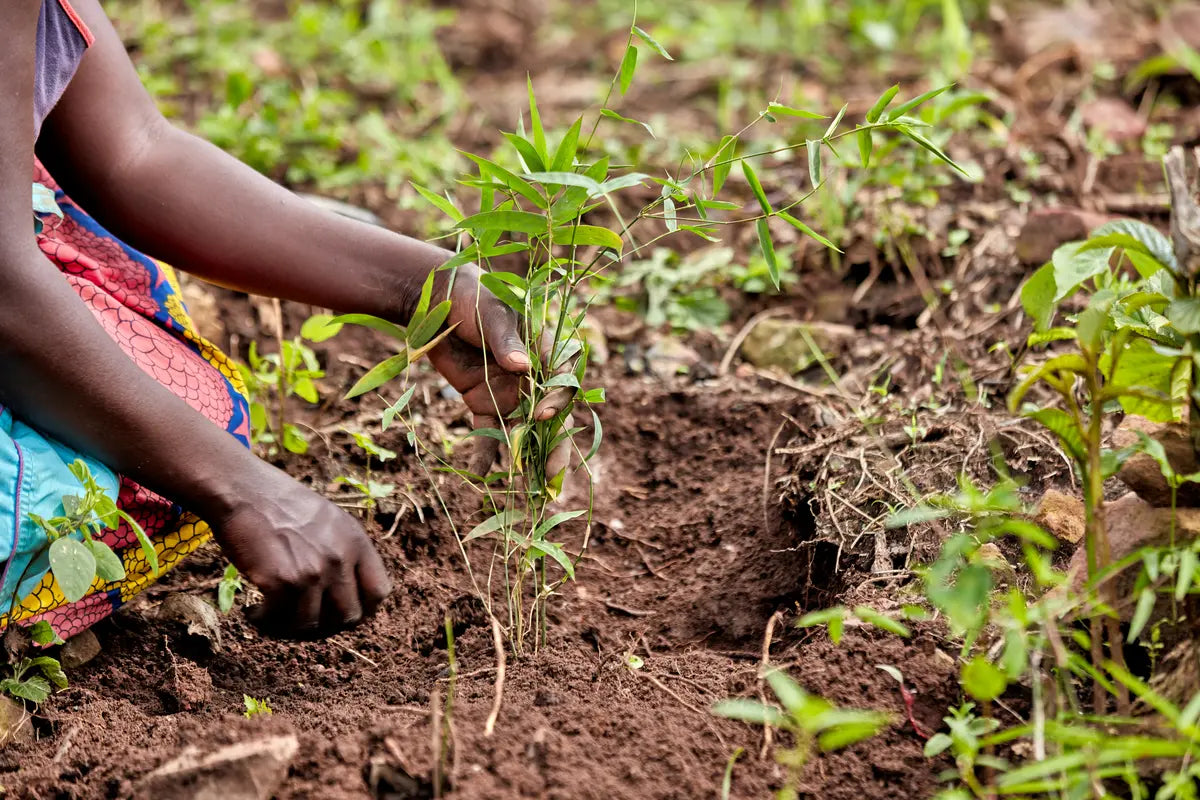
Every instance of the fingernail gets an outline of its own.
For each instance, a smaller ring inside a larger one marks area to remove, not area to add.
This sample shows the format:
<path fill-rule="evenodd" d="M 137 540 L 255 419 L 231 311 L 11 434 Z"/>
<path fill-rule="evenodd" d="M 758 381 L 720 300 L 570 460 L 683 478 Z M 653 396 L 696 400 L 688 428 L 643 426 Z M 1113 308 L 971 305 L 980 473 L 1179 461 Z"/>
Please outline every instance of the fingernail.
<path fill-rule="evenodd" d="M 513 351 L 510 356 L 511 361 L 515 367 L 522 369 L 527 369 L 531 367 L 532 363 L 529 358 L 524 352 L 518 351 Z"/>

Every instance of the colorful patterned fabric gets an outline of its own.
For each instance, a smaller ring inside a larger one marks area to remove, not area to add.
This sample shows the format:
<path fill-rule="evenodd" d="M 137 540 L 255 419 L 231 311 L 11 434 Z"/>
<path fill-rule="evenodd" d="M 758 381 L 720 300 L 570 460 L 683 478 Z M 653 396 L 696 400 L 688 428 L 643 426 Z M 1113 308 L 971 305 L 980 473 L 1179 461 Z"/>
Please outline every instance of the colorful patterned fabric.
<path fill-rule="evenodd" d="M 148 374 L 242 443 L 249 447 L 248 405 L 235 363 L 197 333 L 183 304 L 174 271 L 123 244 L 71 201 L 39 163 L 33 181 L 53 190 L 65 217 L 42 216 L 44 227 L 37 239 L 41 249 L 96 317 L 107 334 Z M 0 452 L 9 446 L 15 455 L 0 454 L 0 558 L 7 556 L 1 587 L 19 584 L 21 600 L 10 619 L 24 624 L 44 619 L 65 639 L 102 620 L 155 580 L 132 531 L 125 524 L 102 537 L 122 558 L 127 575 L 124 581 L 106 584 L 97 578 L 88 595 L 76 603 L 66 602 L 44 560 L 45 535 L 25 522 L 29 511 L 48 518 L 61 513 L 61 498 L 28 486 L 31 473 L 55 477 L 76 457 L 68 449 L 47 439 L 31 444 L 36 432 L 0 415 Z M 118 505 L 140 523 L 155 544 L 161 572 L 168 571 L 210 538 L 209 526 L 171 502 L 129 480 L 119 479 Z M 0 616 L 0 628 L 11 621 L 7 614 Z M 0 600 L 8 610 L 11 595 Z M 12 530 L 11 543 L 2 540 Z M 42 541 L 29 541 L 40 533 Z"/>

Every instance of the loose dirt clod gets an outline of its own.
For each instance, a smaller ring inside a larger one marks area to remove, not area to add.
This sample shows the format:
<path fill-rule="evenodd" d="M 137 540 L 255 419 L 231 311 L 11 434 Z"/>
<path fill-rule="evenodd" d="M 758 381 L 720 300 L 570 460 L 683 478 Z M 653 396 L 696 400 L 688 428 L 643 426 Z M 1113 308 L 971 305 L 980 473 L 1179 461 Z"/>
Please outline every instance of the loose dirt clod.
<path fill-rule="evenodd" d="M 189 748 L 180 756 L 150 773 L 136 785 L 134 797 L 146 800 L 268 800 L 286 777 L 291 763 L 299 748 L 299 741 L 293 734 L 233 744 L 203 756 L 197 748 Z"/>
<path fill-rule="evenodd" d="M 1081 499 L 1057 490 L 1049 490 L 1043 496 L 1037 507 L 1034 521 L 1061 541 L 1076 545 L 1083 539 L 1085 532 L 1085 509 Z"/>

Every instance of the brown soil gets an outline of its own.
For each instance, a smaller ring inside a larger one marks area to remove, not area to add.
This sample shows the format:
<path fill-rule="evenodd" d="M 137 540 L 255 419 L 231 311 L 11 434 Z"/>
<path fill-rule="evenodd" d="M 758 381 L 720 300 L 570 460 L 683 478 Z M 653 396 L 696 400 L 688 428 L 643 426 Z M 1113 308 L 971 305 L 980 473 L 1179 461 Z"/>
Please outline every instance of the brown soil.
<path fill-rule="evenodd" d="M 765 630 L 778 612 L 768 656 L 809 689 L 845 706 L 891 711 L 897 720 L 876 739 L 814 760 L 803 776 L 805 795 L 833 799 L 931 797 L 947 764 L 923 758 L 924 738 L 959 699 L 954 651 L 937 624 L 919 624 L 910 640 L 855 626 L 836 647 L 824 633 L 794 629 L 797 614 L 838 604 L 894 609 L 912 595 L 915 568 L 935 554 L 945 530 L 887 531 L 881 523 L 888 505 L 952 487 L 960 470 L 982 481 L 994 476 L 993 441 L 1012 472 L 1028 479 L 1030 498 L 1046 486 L 1070 486 L 1069 470 L 1044 436 L 1007 418 L 1002 401 L 1012 377 L 999 341 L 1017 351 L 1025 322 L 1011 296 L 1028 269 L 1017 262 L 1014 242 L 1030 208 L 1014 204 L 1005 184 L 1018 178 L 1036 194 L 1033 208 L 1052 196 L 1099 213 L 1134 213 L 1162 223 L 1166 209 L 1141 193 L 1161 191 L 1158 173 L 1128 154 L 1099 170 L 1062 120 L 1080 99 L 1091 62 L 1083 45 L 1025 75 L 1020 14 L 998 16 L 996 57 L 981 60 L 975 80 L 997 94 L 996 112 L 1014 112 L 1013 147 L 973 153 L 987 173 L 982 184 L 950 186 L 937 209 L 917 209 L 933 240 L 913 240 L 924 275 L 888 264 L 875 275 L 873 246 L 850 246 L 840 275 L 810 250 L 802 292 L 738 305 L 735 326 L 767 306 L 789 307 L 795 316 L 855 325 L 860 335 L 830 358 L 843 383 L 835 392 L 818 375 L 767 377 L 743 366 L 715 378 L 728 338 L 693 337 L 703 362 L 689 377 L 664 380 L 633 373 L 634 356 L 659 335 L 637 328 L 603 371 L 610 402 L 600 409 L 606 443 L 596 463 L 596 524 L 578 576 L 551 604 L 550 644 L 540 653 L 508 662 L 499 722 L 490 738 L 483 729 L 495 695 L 497 659 L 487 615 L 473 595 L 457 545 L 417 463 L 405 454 L 389 465 L 389 478 L 407 491 L 371 525 L 398 587 L 379 615 L 359 630 L 316 644 L 261 639 L 239 610 L 222 619 L 222 648 L 155 618 L 154 609 L 171 592 L 213 593 L 224 563 L 215 549 L 207 550 L 97 630 L 104 652 L 71 675 L 72 686 L 39 709 L 37 743 L 0 751 L 0 785 L 19 798 L 124 798 L 140 777 L 190 743 L 208 747 L 283 732 L 297 733 L 302 744 L 280 798 L 422 798 L 434 796 L 434 717 L 445 712 L 449 667 L 443 619 L 453 620 L 458 674 L 448 772 L 451 798 L 716 798 L 728 760 L 744 748 L 733 769 L 733 798 L 765 798 L 784 778 L 758 730 L 707 713 L 721 698 L 758 695 Z M 334 494 L 333 477 L 364 465 L 340 429 L 377 420 L 378 401 L 335 403 L 296 412 L 319 433 L 309 456 L 286 461 L 289 471 Z M 320 348 L 330 398 L 385 351 L 371 336 L 350 332 Z M 430 436 L 458 437 L 468 424 L 458 403 L 441 398 L 436 377 L 427 375 L 414 403 Z M 265 334 L 251 302 L 215 291 L 221 324 L 234 350 Z M 524 69 L 482 73 L 475 90 L 511 112 L 523 91 Z M 1110 29 L 1139 44 L 1107 51 L 1120 73 L 1153 49 L 1152 25 L 1143 17 Z M 503 26 L 494 47 L 477 56 L 490 67 L 529 46 L 517 29 Z M 449 52 L 478 53 L 479 25 L 447 36 Z M 240 715 L 243 694 L 269 699 L 275 714 L 247 721 Z M 441 488 L 460 523 L 477 508 L 448 481 Z M 952 283 L 935 312 L 926 312 L 923 280 Z M 940 255 L 950 229 L 966 229 L 972 237 L 957 256 Z M 910 720 L 900 688 L 878 665 L 899 667 L 915 699 Z M 1035 150 L 1045 164 L 1034 176 L 1018 150 Z M 851 309 L 847 296 L 866 280 L 873 285 Z M 403 434 L 393 431 L 380 442 L 403 451 Z M 1178 139 L 1197 131 L 1180 112 Z M 289 309 L 289 325 L 304 319 L 308 309 Z"/>

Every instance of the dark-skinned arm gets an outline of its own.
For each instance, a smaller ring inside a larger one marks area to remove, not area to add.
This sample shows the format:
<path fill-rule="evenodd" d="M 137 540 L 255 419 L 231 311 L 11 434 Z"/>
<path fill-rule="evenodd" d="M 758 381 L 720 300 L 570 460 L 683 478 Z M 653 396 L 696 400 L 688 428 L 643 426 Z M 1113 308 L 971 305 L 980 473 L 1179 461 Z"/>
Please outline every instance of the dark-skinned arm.
<path fill-rule="evenodd" d="M 10 407 L 19 418 L 81 450 L 93 454 L 118 471 L 171 498 L 210 521 L 229 556 L 265 593 L 268 622 L 279 632 L 308 634 L 352 624 L 375 608 L 391 588 L 383 565 L 361 527 L 348 515 L 240 447 L 235 440 L 141 370 L 110 337 L 35 242 L 29 186 L 34 154 L 33 130 L 34 44 L 40 0 L 0 0 L 0 167 L 0 401 Z"/>
<path fill-rule="evenodd" d="M 96 0 L 75 0 L 76 9 L 92 29 L 97 41 L 43 131 L 37 152 L 61 186 L 107 228 L 137 248 L 205 280 L 234 289 L 406 322 L 428 274 L 452 257 L 445 249 L 331 213 L 294 195 L 208 143 L 168 124 L 146 93 L 116 33 Z M 507 413 L 519 403 L 523 375 L 531 368 L 515 314 L 478 283 L 479 267 L 466 265 L 457 269 L 450 297 L 453 302 L 448 322 L 456 331 L 429 355 L 433 364 L 463 396 L 472 412 L 489 417 Z M 548 419 L 566 402 L 569 393 L 559 392 L 544 401 L 538 415 Z M 444 290 L 450 276 L 439 272 L 439 290 Z"/>

